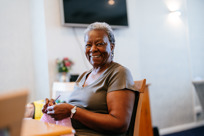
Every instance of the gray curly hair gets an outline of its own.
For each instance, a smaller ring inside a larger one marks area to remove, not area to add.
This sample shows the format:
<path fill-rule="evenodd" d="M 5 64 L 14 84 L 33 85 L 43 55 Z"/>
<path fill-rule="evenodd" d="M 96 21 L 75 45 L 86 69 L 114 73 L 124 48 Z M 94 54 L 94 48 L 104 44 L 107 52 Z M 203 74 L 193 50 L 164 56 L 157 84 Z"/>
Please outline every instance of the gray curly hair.
<path fill-rule="evenodd" d="M 104 30 L 107 34 L 110 42 L 115 45 L 115 39 L 113 31 L 109 24 L 108 24 L 104 22 L 97 22 L 90 24 L 84 32 L 84 36 L 85 38 L 86 34 L 92 30 Z"/>

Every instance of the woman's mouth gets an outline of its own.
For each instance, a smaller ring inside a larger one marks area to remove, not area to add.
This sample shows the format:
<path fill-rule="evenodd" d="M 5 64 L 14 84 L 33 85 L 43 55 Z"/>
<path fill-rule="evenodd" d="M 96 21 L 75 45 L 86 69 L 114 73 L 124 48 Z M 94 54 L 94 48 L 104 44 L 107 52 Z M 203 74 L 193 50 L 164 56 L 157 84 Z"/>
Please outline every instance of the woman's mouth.
<path fill-rule="evenodd" d="M 99 55 L 93 55 L 89 57 L 95 58 L 99 58 L 101 56 Z"/>

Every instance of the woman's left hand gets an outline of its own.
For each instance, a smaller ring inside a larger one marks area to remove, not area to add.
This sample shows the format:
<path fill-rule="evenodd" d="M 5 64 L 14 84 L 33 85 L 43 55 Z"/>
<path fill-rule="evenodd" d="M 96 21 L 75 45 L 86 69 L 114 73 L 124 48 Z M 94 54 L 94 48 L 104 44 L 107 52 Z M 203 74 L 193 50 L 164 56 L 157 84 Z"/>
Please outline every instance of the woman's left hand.
<path fill-rule="evenodd" d="M 71 110 L 74 106 L 71 105 L 67 103 L 60 103 L 60 104 L 49 106 L 47 108 L 48 111 L 47 112 L 48 116 L 49 115 L 57 121 L 57 120 L 61 120 L 65 118 L 70 117 L 71 111 Z"/>

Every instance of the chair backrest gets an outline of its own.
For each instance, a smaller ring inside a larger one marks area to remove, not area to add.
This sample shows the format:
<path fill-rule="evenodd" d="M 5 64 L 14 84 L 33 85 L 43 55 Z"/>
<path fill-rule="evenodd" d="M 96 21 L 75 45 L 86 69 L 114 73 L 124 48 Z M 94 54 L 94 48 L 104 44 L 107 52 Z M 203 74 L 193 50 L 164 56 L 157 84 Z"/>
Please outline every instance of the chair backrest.
<path fill-rule="evenodd" d="M 55 99 L 60 95 L 60 98 L 57 100 L 63 101 L 67 101 L 74 88 L 75 82 L 55 82 L 53 83 L 52 94 L 52 98 Z"/>
<path fill-rule="evenodd" d="M 24 116 L 25 110 L 25 106 L 27 101 L 28 91 L 26 90 L 16 90 L 18 91 L 13 91 L 8 93 L 2 94 L 0 96 L 0 127 L 1 133 L 5 134 L 5 133 L 9 135 L 10 136 L 20 136 L 21 128 L 22 124 L 22 120 Z"/>
<path fill-rule="evenodd" d="M 140 119 L 142 104 L 143 95 L 146 85 L 146 79 L 142 79 L 144 80 L 133 81 L 135 82 L 135 90 L 138 90 L 135 93 L 135 100 L 132 116 L 130 124 L 129 130 L 127 134 L 127 136 L 139 136 L 139 131 Z"/>
<path fill-rule="evenodd" d="M 144 80 L 135 81 L 135 87 L 137 91 L 138 89 L 139 93 L 139 97 L 137 107 L 135 120 L 134 127 L 134 136 L 139 136 L 140 119 L 142 104 L 143 97 L 144 93 L 143 95 L 146 85 L 146 79 L 142 79 Z"/>

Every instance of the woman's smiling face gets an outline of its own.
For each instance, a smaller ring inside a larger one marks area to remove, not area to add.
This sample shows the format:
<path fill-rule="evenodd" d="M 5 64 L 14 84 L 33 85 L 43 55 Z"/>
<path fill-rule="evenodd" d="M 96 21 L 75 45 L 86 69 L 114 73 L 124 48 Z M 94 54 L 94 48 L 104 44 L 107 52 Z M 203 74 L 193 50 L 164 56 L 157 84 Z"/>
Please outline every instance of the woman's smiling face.
<path fill-rule="evenodd" d="M 85 54 L 87 58 L 91 64 L 94 68 L 102 67 L 108 64 L 112 61 L 112 56 L 111 56 L 113 48 L 114 50 L 114 45 L 110 43 L 108 36 L 104 30 L 92 30 L 86 34 L 85 39 Z"/>

